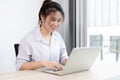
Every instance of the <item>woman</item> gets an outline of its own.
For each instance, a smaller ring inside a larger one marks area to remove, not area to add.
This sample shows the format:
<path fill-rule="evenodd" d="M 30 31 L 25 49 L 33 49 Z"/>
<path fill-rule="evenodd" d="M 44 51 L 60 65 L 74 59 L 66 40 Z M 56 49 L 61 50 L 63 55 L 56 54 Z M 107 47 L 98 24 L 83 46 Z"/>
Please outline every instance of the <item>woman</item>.
<path fill-rule="evenodd" d="M 39 13 L 39 22 L 40 22 L 38 26 L 21 40 L 19 48 L 19 53 L 16 60 L 16 66 L 17 70 L 30 70 L 37 69 L 42 67 L 46 67 L 52 69 L 58 70 L 62 69 L 62 64 L 63 66 L 66 62 L 68 58 L 66 48 L 63 40 L 61 36 L 58 32 L 55 31 L 60 25 L 64 19 L 64 13 L 60 5 L 60 4 L 57 3 L 53 1 L 49 0 L 46 0 L 44 1 Z"/>

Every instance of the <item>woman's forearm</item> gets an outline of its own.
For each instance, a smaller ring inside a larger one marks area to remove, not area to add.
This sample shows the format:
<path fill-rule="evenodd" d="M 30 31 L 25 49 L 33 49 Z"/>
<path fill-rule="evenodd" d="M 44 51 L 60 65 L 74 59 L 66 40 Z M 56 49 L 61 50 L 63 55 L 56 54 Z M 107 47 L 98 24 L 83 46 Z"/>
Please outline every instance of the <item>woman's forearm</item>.
<path fill-rule="evenodd" d="M 29 62 L 23 63 L 21 67 L 20 66 L 20 70 L 33 70 L 39 68 L 43 66 L 42 61 L 39 61 L 35 62 Z"/>
<path fill-rule="evenodd" d="M 32 70 L 37 69 L 41 67 L 46 67 L 52 69 L 58 70 L 62 69 L 62 65 L 59 64 L 59 63 L 51 61 L 41 60 L 42 61 L 33 62 L 29 62 L 23 63 L 20 69 L 21 70 Z"/>

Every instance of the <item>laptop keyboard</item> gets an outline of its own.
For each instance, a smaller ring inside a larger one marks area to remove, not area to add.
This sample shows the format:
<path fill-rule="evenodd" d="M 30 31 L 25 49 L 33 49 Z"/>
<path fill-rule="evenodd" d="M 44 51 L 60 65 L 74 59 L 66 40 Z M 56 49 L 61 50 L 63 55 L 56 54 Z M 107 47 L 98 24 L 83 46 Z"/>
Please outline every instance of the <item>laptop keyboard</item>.
<path fill-rule="evenodd" d="M 58 70 L 60 71 L 55 71 L 57 74 L 61 74 L 62 72 L 62 70 Z"/>
<path fill-rule="evenodd" d="M 55 70 L 47 68 L 41 68 L 40 70 L 43 72 L 51 73 L 61 75 L 62 71 L 63 70 Z"/>

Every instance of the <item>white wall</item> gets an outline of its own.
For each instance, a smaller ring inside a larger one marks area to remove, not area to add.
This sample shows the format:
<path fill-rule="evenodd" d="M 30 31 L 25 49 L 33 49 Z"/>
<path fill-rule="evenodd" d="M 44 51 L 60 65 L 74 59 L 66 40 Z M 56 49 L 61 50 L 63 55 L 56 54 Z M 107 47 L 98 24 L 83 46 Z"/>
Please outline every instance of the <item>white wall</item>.
<path fill-rule="evenodd" d="M 0 73 L 12 71 L 15 71 L 15 57 L 16 59 L 14 49 L 14 43 L 19 43 L 19 42 L 21 39 L 22 38 L 31 30 L 37 25 L 38 21 L 38 12 L 41 5 L 43 1 L 44 0 L 0 0 Z"/>

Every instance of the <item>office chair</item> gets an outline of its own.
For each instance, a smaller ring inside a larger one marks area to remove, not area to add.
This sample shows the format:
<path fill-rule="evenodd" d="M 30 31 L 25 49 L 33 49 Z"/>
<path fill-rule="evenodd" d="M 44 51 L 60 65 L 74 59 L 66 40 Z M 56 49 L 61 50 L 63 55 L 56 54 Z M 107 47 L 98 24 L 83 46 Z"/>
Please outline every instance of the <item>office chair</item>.
<path fill-rule="evenodd" d="M 120 36 L 110 36 L 110 52 L 115 53 L 116 53 L 116 63 L 118 61 L 120 50 Z"/>
<path fill-rule="evenodd" d="M 97 46 L 101 46 L 102 48 L 103 44 L 103 38 L 102 34 L 98 34 L 100 35 L 90 35 L 89 38 L 89 45 L 90 47 Z M 103 48 L 101 51 L 101 60 L 103 60 Z"/>
<path fill-rule="evenodd" d="M 120 51 L 120 39 L 117 40 L 116 53 L 116 62 L 117 62 L 119 57 Z"/>
<path fill-rule="evenodd" d="M 17 43 L 15 45 L 14 43 L 14 47 L 16 56 L 17 58 L 18 52 L 19 44 Z"/>

